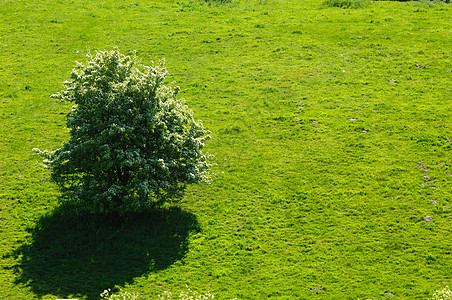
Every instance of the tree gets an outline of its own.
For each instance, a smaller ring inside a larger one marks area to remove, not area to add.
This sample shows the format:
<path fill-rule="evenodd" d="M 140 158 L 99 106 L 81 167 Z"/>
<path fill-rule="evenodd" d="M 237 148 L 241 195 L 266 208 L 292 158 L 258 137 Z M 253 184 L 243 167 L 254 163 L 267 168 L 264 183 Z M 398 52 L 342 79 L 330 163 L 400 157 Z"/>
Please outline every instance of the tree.
<path fill-rule="evenodd" d="M 162 63 L 155 66 L 142 66 L 137 61 L 136 56 L 131 57 L 123 55 L 116 50 L 99 52 L 95 56 L 87 55 L 88 61 L 84 63 L 77 63 L 70 76 L 70 80 L 64 82 L 65 90 L 51 96 L 61 100 L 76 103 L 67 117 L 67 126 L 70 130 L 70 140 L 54 151 L 47 151 L 34 150 L 45 158 L 43 163 L 52 170 L 50 179 L 60 187 L 63 201 L 75 202 L 92 212 L 108 213 L 113 212 L 123 213 L 140 211 L 178 199 L 182 196 L 187 184 L 210 181 L 209 166 L 206 160 L 208 155 L 201 152 L 204 142 L 210 138 L 201 121 L 195 122 L 192 111 L 177 96 L 179 88 L 162 85 L 167 73 Z"/>

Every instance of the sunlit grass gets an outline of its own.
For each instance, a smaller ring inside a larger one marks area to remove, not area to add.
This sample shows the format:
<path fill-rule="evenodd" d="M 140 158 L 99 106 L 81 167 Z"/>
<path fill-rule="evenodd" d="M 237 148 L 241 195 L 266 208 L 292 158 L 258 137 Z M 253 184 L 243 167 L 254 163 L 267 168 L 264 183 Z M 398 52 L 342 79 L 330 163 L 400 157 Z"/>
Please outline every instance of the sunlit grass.
<path fill-rule="evenodd" d="M 208 291 L 225 299 L 379 299 L 392 294 L 394 299 L 427 299 L 452 278 L 451 252 L 452 124 L 451 59 L 452 55 L 451 6 L 443 3 L 397 2 L 378 1 L 358 10 L 327 7 L 320 1 L 238 1 L 210 4 L 203 1 L 3 1 L 0 6 L 0 228 L 2 268 L 0 275 L 0 295 L 8 299 L 96 298 L 104 289 L 116 287 L 139 292 L 143 298 L 155 298 L 164 291 L 180 291 L 187 285 L 197 291 Z M 64 116 L 71 108 L 48 97 L 60 91 L 76 60 L 83 61 L 87 52 L 117 47 L 126 54 L 135 50 L 145 64 L 165 58 L 170 75 L 194 113 L 213 134 L 205 149 L 212 154 L 216 178 L 211 185 L 191 186 L 179 209 L 170 208 L 125 220 L 103 220 L 87 214 L 80 219 L 58 208 L 56 188 L 43 179 L 49 175 L 32 152 L 32 148 L 53 149 L 68 139 Z"/>

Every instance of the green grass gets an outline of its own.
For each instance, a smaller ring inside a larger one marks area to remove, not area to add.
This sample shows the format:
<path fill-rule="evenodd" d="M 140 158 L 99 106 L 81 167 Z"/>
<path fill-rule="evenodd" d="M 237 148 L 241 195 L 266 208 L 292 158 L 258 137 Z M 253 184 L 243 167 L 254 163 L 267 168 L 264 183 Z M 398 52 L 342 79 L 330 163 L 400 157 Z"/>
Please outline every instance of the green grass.
<path fill-rule="evenodd" d="M 167 291 L 178 292 L 187 286 L 198 291 L 209 291 L 221 299 L 380 299 L 390 292 L 394 299 L 425 299 L 452 280 L 452 174 L 452 6 L 443 3 L 401 2 L 372 2 L 367 8 L 347 10 L 325 6 L 320 0 L 236 1 L 225 3 L 186 1 L 10 1 L 0 1 L 0 191 L 0 294 L 2 299 L 23 299 L 69 297 L 96 299 L 104 289 L 116 286 L 139 293 L 145 300 Z M 181 94 L 214 138 L 205 146 L 212 155 L 216 180 L 210 185 L 192 186 L 178 208 L 157 211 L 125 220 L 103 220 L 86 214 L 76 218 L 57 206 L 58 189 L 42 178 L 48 177 L 31 148 L 54 149 L 68 139 L 64 118 L 71 106 L 54 102 L 49 96 L 61 89 L 76 60 L 84 60 L 86 52 L 116 47 L 126 54 L 136 49 L 144 64 L 165 58 L 171 80 L 181 86 Z"/>
<path fill-rule="evenodd" d="M 324 3 L 325 6 L 330 7 L 349 8 L 355 9 L 360 8 L 368 7 L 371 3 L 370 0 L 325 0 Z"/>

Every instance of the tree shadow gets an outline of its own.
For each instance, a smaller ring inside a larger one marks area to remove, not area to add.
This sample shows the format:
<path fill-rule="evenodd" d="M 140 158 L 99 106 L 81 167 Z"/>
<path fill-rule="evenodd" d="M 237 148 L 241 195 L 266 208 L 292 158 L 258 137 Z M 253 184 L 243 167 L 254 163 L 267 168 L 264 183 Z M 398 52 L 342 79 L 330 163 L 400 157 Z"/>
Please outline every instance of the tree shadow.
<path fill-rule="evenodd" d="M 178 208 L 158 209 L 139 214 L 130 215 L 126 217 L 93 215 L 88 213 L 77 215 L 73 213 L 73 208 L 62 206 L 39 220 L 34 228 L 30 229 L 32 240 L 22 245 L 12 253 L 19 261 L 14 268 L 17 275 L 16 284 L 26 284 L 39 297 L 50 294 L 60 297 L 80 296 L 98 300 L 100 294 L 104 289 L 130 282 L 136 277 L 164 269 L 185 256 L 188 246 L 188 238 L 190 231 L 199 231 L 199 225 L 195 216 Z"/>

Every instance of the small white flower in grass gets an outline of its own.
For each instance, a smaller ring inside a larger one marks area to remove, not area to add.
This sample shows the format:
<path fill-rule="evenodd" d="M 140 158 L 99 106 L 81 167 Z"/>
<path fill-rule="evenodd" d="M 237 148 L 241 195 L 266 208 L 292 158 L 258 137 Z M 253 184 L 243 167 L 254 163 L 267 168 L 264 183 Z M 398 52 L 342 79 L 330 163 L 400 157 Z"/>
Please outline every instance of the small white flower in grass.
<path fill-rule="evenodd" d="M 430 299 L 433 300 L 452 300 L 452 292 L 449 288 L 448 286 L 447 286 L 442 289 L 443 290 L 438 290 L 434 293 L 432 298 Z"/>

